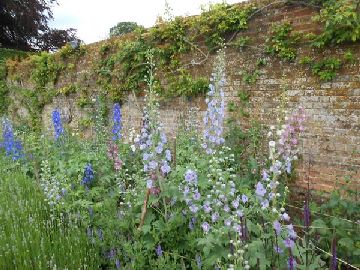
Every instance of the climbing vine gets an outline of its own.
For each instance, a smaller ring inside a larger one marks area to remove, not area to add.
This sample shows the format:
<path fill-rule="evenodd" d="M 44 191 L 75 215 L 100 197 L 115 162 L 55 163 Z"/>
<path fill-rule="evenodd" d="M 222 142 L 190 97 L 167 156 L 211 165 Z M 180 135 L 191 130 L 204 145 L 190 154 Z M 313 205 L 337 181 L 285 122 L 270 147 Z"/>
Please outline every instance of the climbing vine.
<path fill-rule="evenodd" d="M 360 40 L 360 2 L 357 0 L 325 0 L 321 2 L 323 5 L 318 15 L 314 17 L 315 20 L 323 24 L 324 28 L 322 33 L 314 38 L 313 45 L 320 48 L 327 45 L 331 45 L 340 44 L 346 42 L 355 42 Z"/>

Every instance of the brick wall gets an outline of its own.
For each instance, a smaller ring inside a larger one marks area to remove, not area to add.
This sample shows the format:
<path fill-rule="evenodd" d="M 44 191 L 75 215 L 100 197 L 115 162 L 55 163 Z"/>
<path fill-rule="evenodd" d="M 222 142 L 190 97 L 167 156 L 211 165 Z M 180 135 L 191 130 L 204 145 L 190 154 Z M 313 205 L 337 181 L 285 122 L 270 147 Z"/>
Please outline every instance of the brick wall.
<path fill-rule="evenodd" d="M 261 49 L 271 26 L 273 22 L 290 21 L 296 31 L 319 33 L 320 26 L 313 23 L 311 17 L 315 12 L 309 8 L 298 6 L 280 6 L 271 7 L 253 16 L 250 22 L 248 30 L 238 34 L 251 37 L 250 47 L 239 50 L 231 48 L 226 48 L 227 60 L 227 81 L 225 97 L 227 102 L 239 103 L 238 92 L 245 91 L 250 94 L 250 115 L 263 123 L 269 125 L 274 124 L 276 120 L 274 116 L 279 105 L 279 98 L 283 89 L 287 89 L 288 97 L 288 108 L 304 107 L 308 117 L 305 134 L 302 140 L 302 152 L 303 160 L 299 162 L 297 169 L 298 177 L 296 183 L 297 187 L 306 187 L 308 178 L 312 189 L 329 191 L 336 186 L 336 181 L 348 176 L 360 183 L 360 65 L 358 60 L 353 64 L 346 64 L 334 81 L 325 83 L 313 76 L 306 66 L 299 64 L 297 60 L 293 63 L 283 62 L 276 58 L 265 55 Z M 204 97 L 189 99 L 183 98 L 177 98 L 173 100 L 161 103 L 160 115 L 167 133 L 173 136 L 175 131 L 182 119 L 186 118 L 188 109 L 195 107 L 199 108 L 198 120 L 201 121 L 205 109 Z M 90 112 L 85 109 L 81 110 L 75 104 L 77 95 L 69 97 L 57 97 L 52 104 L 46 105 L 43 112 L 43 123 L 45 127 L 50 127 L 50 115 L 52 108 L 59 107 L 71 127 L 77 127 L 80 118 Z M 95 95 L 99 90 L 94 78 L 84 79 L 86 74 L 91 74 L 91 61 L 85 56 L 78 61 L 76 73 L 62 75 L 57 84 L 60 87 L 70 82 L 76 82 L 85 87 Z M 135 98 L 130 94 L 122 108 L 125 131 L 132 127 L 139 129 L 141 122 L 143 101 L 141 97 Z M 341 56 L 348 48 L 353 52 L 356 59 L 360 60 L 360 44 L 349 45 L 318 51 L 305 44 L 299 44 L 298 59 L 303 56 Z M 242 72 L 253 70 L 255 63 L 259 57 L 266 58 L 268 63 L 265 67 L 260 69 L 260 75 L 255 84 L 249 85 L 243 81 Z M 191 72 L 195 75 L 210 76 L 212 68 L 213 55 L 200 66 L 191 66 Z M 10 109 L 16 114 L 26 116 L 26 109 L 20 106 Z M 201 56 L 195 54 L 184 56 L 184 63 L 195 59 L 200 60 Z M 98 55 L 98 46 L 94 44 L 88 47 L 89 54 Z M 248 126 L 247 119 L 238 119 L 238 125 Z M 22 82 L 29 87 L 28 82 Z M 16 93 L 13 97 L 16 101 Z M 311 161 L 310 170 L 308 165 Z"/>

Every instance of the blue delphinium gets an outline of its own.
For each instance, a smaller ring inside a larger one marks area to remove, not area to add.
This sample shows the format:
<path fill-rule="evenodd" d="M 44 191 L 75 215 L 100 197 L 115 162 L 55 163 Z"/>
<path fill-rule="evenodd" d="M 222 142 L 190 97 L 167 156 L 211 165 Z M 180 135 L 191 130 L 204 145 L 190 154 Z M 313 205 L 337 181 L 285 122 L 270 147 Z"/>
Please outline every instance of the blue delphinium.
<path fill-rule="evenodd" d="M 16 140 L 13 131 L 12 126 L 9 120 L 4 120 L 3 123 L 3 142 L 1 143 L 1 147 L 3 147 L 5 151 L 6 155 L 12 157 L 13 160 L 17 160 L 21 158 L 23 155 L 23 151 L 22 145 L 20 141 Z"/>
<path fill-rule="evenodd" d="M 92 168 L 91 164 L 87 164 L 85 168 L 84 173 L 83 180 L 82 178 L 81 184 L 88 188 L 92 182 L 94 178 L 94 172 Z"/>
<path fill-rule="evenodd" d="M 54 128 L 54 132 L 55 140 L 58 140 L 64 133 L 63 125 L 62 124 L 60 112 L 58 110 L 54 110 L 52 113 L 52 119 Z"/>
<path fill-rule="evenodd" d="M 121 138 L 121 127 L 122 129 L 121 122 L 121 108 L 119 103 L 115 103 L 113 107 L 113 127 L 112 131 L 113 135 L 113 140 L 116 140 Z"/>

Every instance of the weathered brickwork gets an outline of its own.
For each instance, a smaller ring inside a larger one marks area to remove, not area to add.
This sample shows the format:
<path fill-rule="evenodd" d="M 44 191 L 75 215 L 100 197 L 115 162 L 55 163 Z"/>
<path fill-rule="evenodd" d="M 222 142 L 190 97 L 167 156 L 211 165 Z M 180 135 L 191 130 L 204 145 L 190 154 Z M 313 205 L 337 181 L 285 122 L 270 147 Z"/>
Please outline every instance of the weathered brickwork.
<path fill-rule="evenodd" d="M 263 45 L 273 22 L 290 21 L 296 31 L 317 33 L 321 27 L 312 21 L 314 11 L 309 8 L 296 6 L 274 6 L 256 15 L 251 19 L 248 30 L 238 34 L 251 37 L 251 47 L 240 49 L 227 48 L 227 72 L 226 101 L 239 103 L 238 91 L 244 91 L 250 95 L 250 102 L 249 111 L 251 116 L 263 123 L 269 125 L 276 123 L 276 112 L 280 102 L 280 94 L 286 89 L 289 109 L 302 106 L 305 110 L 308 117 L 305 134 L 302 140 L 302 159 L 297 166 L 298 177 L 296 183 L 297 187 L 306 187 L 308 178 L 312 189 L 329 191 L 337 185 L 336 181 L 348 176 L 360 184 L 360 61 L 356 61 L 352 64 L 345 64 L 341 69 L 337 77 L 331 82 L 323 82 L 312 74 L 308 67 L 300 64 L 298 60 L 293 63 L 283 62 L 276 57 L 264 54 Z M 161 103 L 160 117 L 163 122 L 166 132 L 174 137 L 174 132 L 183 119 L 187 117 L 187 113 L 190 108 L 197 107 L 201 110 L 198 116 L 200 122 L 205 109 L 204 97 L 190 99 L 184 98 L 177 98 L 173 100 Z M 46 105 L 43 114 L 43 123 L 45 127 L 49 127 L 51 110 L 55 107 L 59 107 L 71 127 L 77 127 L 80 118 L 89 113 L 85 110 L 78 108 L 75 104 L 77 96 L 55 98 L 53 104 Z M 87 88 L 95 95 L 99 88 L 92 77 L 85 80 L 83 75 L 91 73 L 89 60 L 84 56 L 77 65 L 77 73 L 63 75 L 58 82 L 59 87 L 75 81 Z M 130 95 L 122 107 L 124 126 L 125 131 L 132 127 L 138 129 L 141 124 L 143 98 Z M 303 56 L 319 57 L 324 56 L 341 56 L 349 49 L 353 52 L 355 60 L 360 60 L 360 44 L 349 45 L 323 50 L 316 50 L 305 44 L 299 44 L 298 53 L 298 59 Z M 267 66 L 259 69 L 260 73 L 259 77 L 253 85 L 243 81 L 243 71 L 253 72 L 258 58 L 266 58 Z M 203 65 L 191 67 L 191 73 L 210 77 L 213 61 L 213 55 Z M 185 62 L 194 59 L 199 60 L 201 55 L 190 55 L 183 58 Z M 238 119 L 238 125 L 248 126 L 247 119 Z M 19 107 L 18 114 L 26 115 L 26 111 Z M 93 49 L 94 45 L 89 45 L 90 53 L 99 53 Z"/>

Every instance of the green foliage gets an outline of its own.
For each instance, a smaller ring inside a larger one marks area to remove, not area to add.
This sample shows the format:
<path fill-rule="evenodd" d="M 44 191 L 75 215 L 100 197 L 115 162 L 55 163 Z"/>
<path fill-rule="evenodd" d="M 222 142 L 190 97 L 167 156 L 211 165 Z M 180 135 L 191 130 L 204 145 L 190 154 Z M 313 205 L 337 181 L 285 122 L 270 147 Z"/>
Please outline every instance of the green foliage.
<path fill-rule="evenodd" d="M 256 69 L 257 70 L 251 71 L 244 71 L 242 75 L 243 77 L 243 81 L 248 84 L 254 84 L 257 80 L 260 74 L 260 71 Z"/>
<path fill-rule="evenodd" d="M 97 83 L 102 86 L 103 90 L 108 93 L 113 101 L 120 101 L 126 92 L 133 90 L 138 93 L 144 88 L 144 78 L 147 74 L 146 53 L 151 47 L 140 37 L 133 41 L 126 41 L 120 44 L 118 52 L 112 55 L 108 55 L 98 63 L 98 66 L 96 71 L 99 76 Z"/>
<path fill-rule="evenodd" d="M 9 89 L 6 82 L 7 69 L 6 71 L 6 61 L 9 59 L 14 59 L 14 58 L 19 60 L 26 57 L 29 53 L 10 49 L 0 48 L 0 116 L 6 114 L 7 110 L 10 100 L 8 96 L 9 90 Z"/>
<path fill-rule="evenodd" d="M 227 36 L 234 33 L 248 28 L 248 19 L 251 13 L 255 10 L 252 6 L 248 6 L 244 7 L 237 5 L 230 5 L 223 3 L 220 4 L 210 5 L 209 9 L 204 11 L 201 16 L 198 17 L 195 24 L 195 27 L 198 31 L 200 35 L 205 37 L 205 41 L 208 47 L 211 49 L 215 48 L 222 44 Z"/>
<path fill-rule="evenodd" d="M 167 90 L 163 90 L 162 96 L 169 97 L 185 96 L 186 97 L 194 97 L 200 95 L 204 95 L 208 89 L 209 85 L 209 80 L 204 77 L 194 78 L 184 69 L 180 74 L 170 77 L 169 84 Z"/>
<path fill-rule="evenodd" d="M 336 58 L 327 58 L 323 60 L 312 65 L 312 70 L 313 74 L 318 75 L 322 81 L 323 80 L 328 81 L 334 79 L 336 75 L 336 71 L 340 69 L 341 65 L 341 60 Z"/>
<path fill-rule="evenodd" d="M 329 81 L 334 79 L 337 75 L 337 71 L 341 68 L 342 63 L 340 59 L 331 57 L 322 59 L 323 60 L 315 61 L 308 57 L 304 57 L 300 62 L 300 63 L 310 65 L 311 70 L 313 74 L 318 76 L 321 80 L 325 81 Z"/>
<path fill-rule="evenodd" d="M 313 45 L 320 48 L 330 44 L 330 45 L 339 44 L 346 42 L 355 42 L 360 40 L 360 6 L 359 1 L 355 0 L 323 0 L 323 5 L 319 14 L 320 15 L 315 16 L 315 20 L 320 22 L 324 24 L 324 30 L 320 35 L 316 36 L 313 42 Z"/>
<path fill-rule="evenodd" d="M 39 90 L 45 89 L 48 83 L 55 84 L 58 77 L 60 71 L 64 67 L 55 60 L 54 55 L 46 52 L 42 52 L 41 54 L 31 56 L 30 61 L 34 64 L 34 68 L 31 73 L 31 79 L 35 82 L 36 86 Z"/>
<path fill-rule="evenodd" d="M 312 204 L 311 210 L 315 213 L 316 218 L 312 224 L 313 228 L 311 233 L 318 236 L 317 246 L 331 253 L 331 244 L 334 237 L 337 241 L 337 257 L 344 259 L 348 262 L 357 267 L 360 267 L 360 230 L 358 222 L 360 218 L 360 203 L 357 199 L 359 195 L 357 190 L 351 188 L 352 182 L 348 181 L 346 182 L 348 183 L 336 185 L 340 188 L 331 192 L 330 196 L 326 194 L 325 201 L 322 205 Z"/>
<path fill-rule="evenodd" d="M 357 60 L 355 58 L 351 50 L 347 50 L 344 54 L 344 56 L 343 56 L 345 61 L 351 64 L 357 63 L 356 62 Z"/>
<path fill-rule="evenodd" d="M 265 49 L 267 53 L 279 56 L 282 60 L 293 61 L 296 57 L 297 53 L 297 49 L 295 47 L 299 39 L 298 35 L 293 33 L 291 24 L 287 22 L 280 24 L 273 24 L 271 31 L 271 36 L 266 39 L 267 44 Z"/>
<path fill-rule="evenodd" d="M 86 53 L 86 46 L 81 44 L 78 48 L 73 48 L 70 44 L 66 44 L 66 45 L 59 49 L 57 53 L 63 61 L 66 60 L 71 60 L 75 62 L 82 56 Z M 72 63 L 70 64 L 74 64 L 74 65 L 76 64 Z"/>
<path fill-rule="evenodd" d="M 128 33 L 130 33 L 140 28 L 141 30 L 143 27 L 139 25 L 135 22 L 119 22 L 117 25 L 110 28 L 109 36 L 112 37 L 118 36 L 122 36 Z"/>
<path fill-rule="evenodd" d="M 77 86 L 79 85 L 74 84 L 70 84 L 65 86 L 64 86 L 58 89 L 57 88 L 57 93 L 60 94 L 67 96 L 69 95 L 77 92 L 79 87 Z"/>
<path fill-rule="evenodd" d="M 250 38 L 245 36 L 241 36 L 239 37 L 235 40 L 236 41 L 230 43 L 230 45 L 236 48 L 241 49 L 248 45 L 250 41 Z"/>
<path fill-rule="evenodd" d="M 187 35 L 189 31 L 190 26 L 190 22 L 185 19 L 181 17 L 175 17 L 174 19 L 168 22 L 160 24 L 150 29 L 150 36 L 153 42 L 160 44 L 160 47 L 163 51 L 163 55 L 165 56 L 164 61 L 170 61 L 173 56 L 180 53 L 184 53 L 190 51 L 191 47 L 191 43 L 185 41 L 189 38 Z"/>

